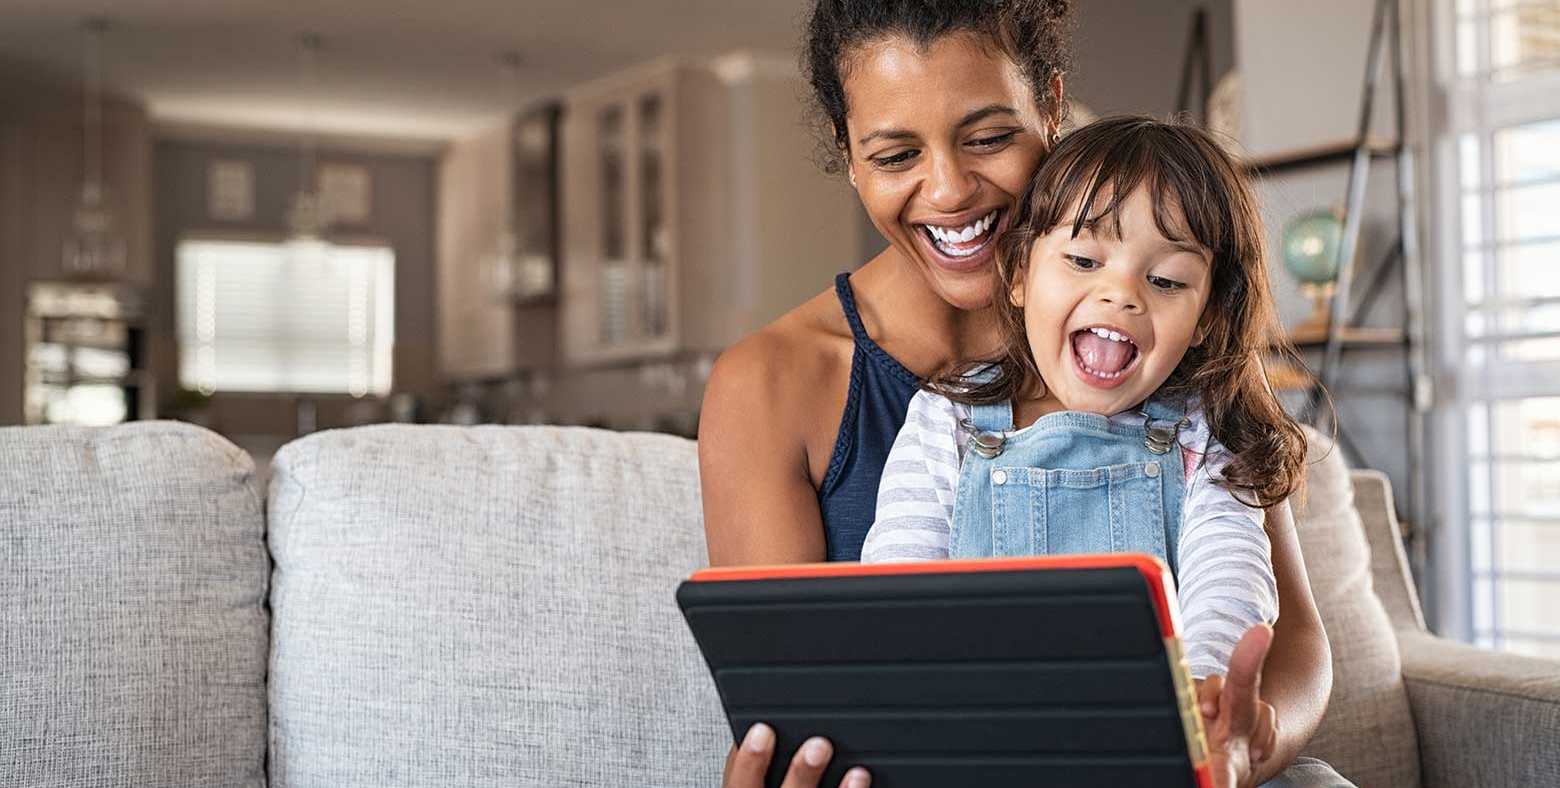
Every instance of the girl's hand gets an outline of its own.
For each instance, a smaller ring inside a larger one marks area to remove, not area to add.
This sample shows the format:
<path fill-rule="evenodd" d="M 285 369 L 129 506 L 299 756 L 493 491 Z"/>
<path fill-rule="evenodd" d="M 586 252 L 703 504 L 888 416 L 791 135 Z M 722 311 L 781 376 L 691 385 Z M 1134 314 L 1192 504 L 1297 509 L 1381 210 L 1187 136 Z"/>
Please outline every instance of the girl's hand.
<path fill-rule="evenodd" d="M 1254 767 L 1263 763 L 1270 757 L 1277 739 L 1277 724 L 1276 711 L 1271 704 L 1259 700 L 1257 725 L 1249 745 L 1251 762 Z M 1225 684 L 1223 675 L 1214 675 L 1204 679 L 1194 680 L 1199 712 L 1203 720 L 1204 728 L 1211 740 L 1219 715 L 1219 709 Z"/>
<path fill-rule="evenodd" d="M 740 746 L 734 747 L 726 760 L 722 787 L 727 788 L 763 788 L 765 776 L 774 754 L 775 734 L 769 726 L 759 723 L 750 728 Z M 832 744 L 826 739 L 815 737 L 805 741 L 792 758 L 781 788 L 817 788 L 833 753 Z M 865 768 L 855 767 L 846 773 L 840 784 L 840 788 L 870 788 L 870 776 Z"/>
<path fill-rule="evenodd" d="M 1214 783 L 1220 788 L 1250 788 L 1256 782 L 1255 767 L 1270 755 L 1276 742 L 1277 723 L 1273 708 L 1259 699 L 1261 671 L 1273 638 L 1272 628 L 1259 624 L 1245 634 L 1232 655 L 1227 677 L 1212 677 L 1198 687 L 1199 711 L 1205 709 L 1207 700 L 1217 698 L 1217 706 L 1206 728 Z"/>

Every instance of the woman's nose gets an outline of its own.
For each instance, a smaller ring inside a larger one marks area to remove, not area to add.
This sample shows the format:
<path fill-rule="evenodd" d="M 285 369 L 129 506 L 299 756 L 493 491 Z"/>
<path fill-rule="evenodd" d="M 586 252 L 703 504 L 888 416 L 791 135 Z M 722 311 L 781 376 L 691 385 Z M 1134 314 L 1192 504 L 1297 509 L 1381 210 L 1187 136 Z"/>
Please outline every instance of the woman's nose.
<path fill-rule="evenodd" d="M 969 207 L 970 201 L 978 190 L 978 183 L 974 173 L 965 166 L 958 156 L 950 154 L 934 154 L 925 189 L 926 200 L 935 211 L 953 212 Z"/>

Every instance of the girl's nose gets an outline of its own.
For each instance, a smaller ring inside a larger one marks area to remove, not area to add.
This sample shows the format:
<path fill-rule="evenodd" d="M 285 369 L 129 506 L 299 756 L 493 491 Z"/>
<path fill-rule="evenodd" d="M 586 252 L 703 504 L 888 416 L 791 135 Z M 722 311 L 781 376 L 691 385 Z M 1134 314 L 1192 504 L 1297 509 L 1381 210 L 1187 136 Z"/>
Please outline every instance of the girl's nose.
<path fill-rule="evenodd" d="M 1143 300 L 1138 293 L 1136 288 L 1127 283 L 1110 282 L 1103 285 L 1096 295 L 1100 303 L 1131 313 L 1141 313 L 1143 309 Z"/>

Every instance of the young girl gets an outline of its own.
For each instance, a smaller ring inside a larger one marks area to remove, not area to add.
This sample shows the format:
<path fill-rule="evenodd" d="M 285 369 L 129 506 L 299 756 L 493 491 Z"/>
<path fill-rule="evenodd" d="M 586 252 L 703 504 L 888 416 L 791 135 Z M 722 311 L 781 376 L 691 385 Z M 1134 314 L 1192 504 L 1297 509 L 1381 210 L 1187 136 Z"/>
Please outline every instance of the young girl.
<path fill-rule="evenodd" d="M 1167 561 L 1178 583 L 1190 669 L 1196 679 L 1225 674 L 1234 645 L 1250 627 L 1277 620 L 1277 596 L 1261 506 L 1282 501 L 1300 484 L 1304 436 L 1267 387 L 1259 361 L 1278 334 L 1263 252 L 1263 232 L 1254 199 L 1237 167 L 1208 134 L 1195 128 L 1128 116 L 1097 122 L 1062 139 L 1038 172 L 998 253 L 996 309 L 1006 343 L 997 361 L 962 366 L 917 393 L 887 461 L 863 562 L 1065 553 L 1146 552 Z"/>

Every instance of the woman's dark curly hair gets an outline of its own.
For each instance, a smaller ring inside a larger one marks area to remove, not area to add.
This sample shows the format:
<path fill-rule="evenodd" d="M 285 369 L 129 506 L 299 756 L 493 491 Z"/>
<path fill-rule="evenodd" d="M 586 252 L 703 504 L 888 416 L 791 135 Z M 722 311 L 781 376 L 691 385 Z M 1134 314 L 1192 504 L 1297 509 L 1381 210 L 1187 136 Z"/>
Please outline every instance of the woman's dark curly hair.
<path fill-rule="evenodd" d="M 816 0 L 807 22 L 802 64 L 825 120 L 825 134 L 831 136 L 832 149 L 824 162 L 832 172 L 838 170 L 841 156 L 849 153 L 849 141 L 846 120 L 848 109 L 844 83 L 850 55 L 856 46 L 893 36 L 904 36 L 923 48 L 944 35 L 969 31 L 986 37 L 1021 69 L 1039 103 L 1048 101 L 1050 81 L 1068 67 L 1072 0 Z"/>

